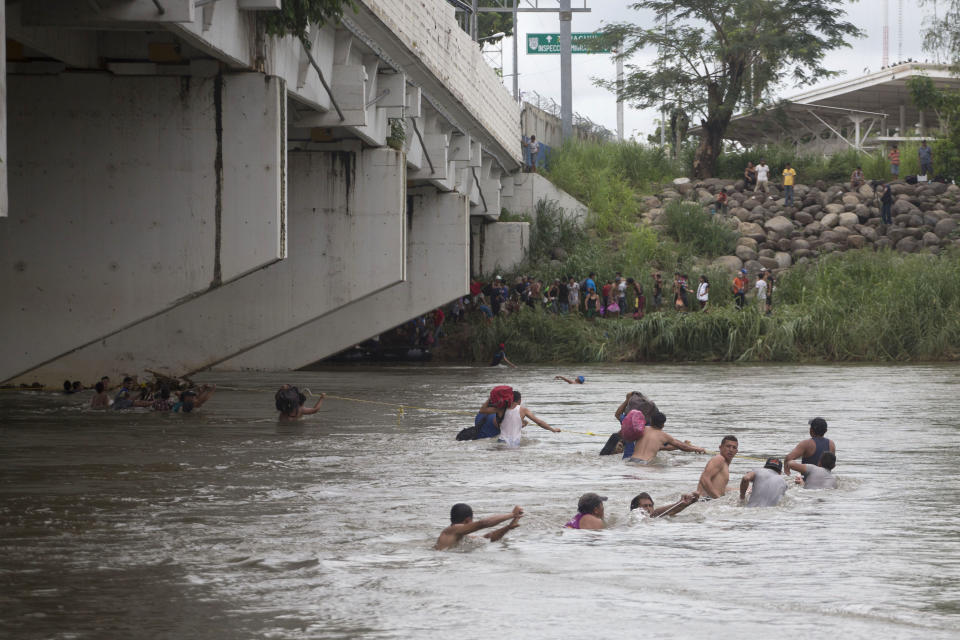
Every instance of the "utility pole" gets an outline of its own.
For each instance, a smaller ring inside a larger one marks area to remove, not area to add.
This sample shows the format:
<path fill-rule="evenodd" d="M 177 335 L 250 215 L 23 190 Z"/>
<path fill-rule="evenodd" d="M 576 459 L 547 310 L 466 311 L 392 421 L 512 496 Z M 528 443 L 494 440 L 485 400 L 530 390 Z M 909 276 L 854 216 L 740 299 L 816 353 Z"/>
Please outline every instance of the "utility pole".
<path fill-rule="evenodd" d="M 472 40 L 477 41 L 478 39 L 478 16 L 479 0 L 472 0 L 471 27 L 470 33 Z"/>
<path fill-rule="evenodd" d="M 572 17 L 570 0 L 560 0 L 559 20 L 560 24 L 561 88 L 561 137 L 564 142 L 571 138 L 572 134 Z"/>
<path fill-rule="evenodd" d="M 665 137 L 666 119 L 665 90 L 662 93 L 661 104 L 660 145 L 661 149 L 665 148 L 666 141 Z M 668 18 L 666 12 L 664 15 L 664 36 L 666 36 L 668 28 Z M 658 58 L 658 64 L 660 64 L 662 70 L 662 62 L 665 49 L 661 47 Z"/>
<path fill-rule="evenodd" d="M 624 139 L 624 106 L 622 98 L 622 94 L 624 86 L 624 68 L 622 56 L 623 43 L 621 42 L 617 50 L 616 69 L 617 95 L 617 132 L 618 140 L 622 142 Z"/>
<path fill-rule="evenodd" d="M 518 80 L 519 76 L 518 69 L 518 44 L 519 40 L 518 27 L 518 4 L 519 0 L 513 0 L 512 18 L 513 48 L 513 65 L 512 69 L 513 73 L 513 95 L 516 102 L 520 102 Z"/>

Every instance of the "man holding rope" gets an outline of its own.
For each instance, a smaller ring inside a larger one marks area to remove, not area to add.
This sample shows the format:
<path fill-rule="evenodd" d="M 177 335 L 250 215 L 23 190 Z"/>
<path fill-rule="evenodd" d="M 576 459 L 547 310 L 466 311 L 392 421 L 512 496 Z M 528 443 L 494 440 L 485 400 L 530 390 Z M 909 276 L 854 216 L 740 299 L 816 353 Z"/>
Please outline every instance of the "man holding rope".
<path fill-rule="evenodd" d="M 697 491 L 705 500 L 719 498 L 726 494 L 730 489 L 727 485 L 729 478 L 729 465 L 738 452 L 738 439 L 731 434 L 722 438 L 719 453 L 712 457 L 705 467 L 699 480 Z"/>

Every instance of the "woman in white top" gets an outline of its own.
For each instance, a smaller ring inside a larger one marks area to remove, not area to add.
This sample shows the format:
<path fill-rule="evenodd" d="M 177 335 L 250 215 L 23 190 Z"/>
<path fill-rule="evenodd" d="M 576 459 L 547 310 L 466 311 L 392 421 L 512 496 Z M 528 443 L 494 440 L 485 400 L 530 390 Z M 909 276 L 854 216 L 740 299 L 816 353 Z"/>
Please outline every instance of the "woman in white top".
<path fill-rule="evenodd" d="M 768 191 L 768 182 L 769 166 L 761 158 L 760 164 L 756 166 L 757 178 L 757 183 L 755 192 L 761 190 L 766 194 Z"/>
<path fill-rule="evenodd" d="M 559 428 L 554 428 L 536 416 L 528 408 L 520 406 L 521 396 L 520 391 L 513 391 L 513 401 L 505 411 L 500 423 L 500 435 L 498 441 L 504 443 L 511 448 L 519 447 L 522 435 L 523 418 L 527 418 L 542 428 L 555 433 L 561 432 Z"/>
<path fill-rule="evenodd" d="M 709 283 L 707 277 L 704 275 L 700 275 L 697 293 L 697 298 L 700 304 L 701 310 L 705 312 L 707 311 L 709 295 Z"/>

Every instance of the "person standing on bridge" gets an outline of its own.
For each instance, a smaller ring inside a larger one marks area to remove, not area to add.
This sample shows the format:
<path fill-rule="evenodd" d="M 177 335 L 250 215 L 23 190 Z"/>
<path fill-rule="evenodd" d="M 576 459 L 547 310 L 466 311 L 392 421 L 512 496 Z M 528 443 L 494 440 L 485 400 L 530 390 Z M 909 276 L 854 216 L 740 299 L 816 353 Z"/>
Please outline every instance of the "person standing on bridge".
<path fill-rule="evenodd" d="M 529 155 L 529 172 L 537 173 L 537 163 L 540 150 L 540 144 L 536 139 L 536 135 L 531 135 L 529 141 L 524 145 L 527 147 Z"/>

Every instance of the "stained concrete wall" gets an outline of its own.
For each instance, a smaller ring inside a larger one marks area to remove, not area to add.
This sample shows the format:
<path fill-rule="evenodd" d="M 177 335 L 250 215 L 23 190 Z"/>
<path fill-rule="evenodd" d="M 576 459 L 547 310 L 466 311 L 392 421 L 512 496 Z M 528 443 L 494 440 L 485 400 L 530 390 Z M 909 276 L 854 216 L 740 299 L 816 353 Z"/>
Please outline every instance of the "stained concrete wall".
<path fill-rule="evenodd" d="M 474 221 L 471 231 L 473 247 L 471 268 L 474 276 L 492 275 L 496 272 L 513 270 L 526 256 L 530 240 L 530 224 L 526 222 L 492 222 Z"/>
<path fill-rule="evenodd" d="M 504 208 L 515 214 L 527 214 L 535 219 L 537 203 L 541 200 L 551 201 L 564 210 L 564 216 L 568 219 L 572 219 L 581 223 L 585 221 L 588 212 L 588 208 L 566 192 L 558 188 L 551 182 L 541 175 L 532 173 L 518 173 L 513 176 L 513 189 L 511 195 L 502 196 L 501 203 Z"/>
<path fill-rule="evenodd" d="M 301 368 L 331 354 L 342 350 L 467 293 L 469 288 L 468 257 L 469 252 L 468 225 L 468 205 L 466 197 L 456 192 L 441 193 L 429 187 L 410 191 L 407 236 L 407 280 L 336 309 L 330 313 L 217 365 L 216 370 L 280 370 Z"/>
<path fill-rule="evenodd" d="M 257 74 L 237 74 L 220 78 L 118 77 L 106 74 L 64 74 L 53 76 L 8 76 L 10 133 L 10 217 L 0 223 L 0 299 L 0 335 L 4 335 L 0 380 L 7 379 L 84 344 L 107 337 L 201 292 L 280 259 L 285 254 L 282 243 L 285 140 L 285 93 L 282 81 Z"/>
<path fill-rule="evenodd" d="M 277 337 L 334 310 L 403 280 L 405 261 L 405 229 L 403 207 L 405 200 L 405 174 L 402 154 L 390 149 L 362 149 L 359 142 L 331 145 L 320 151 L 290 152 L 288 166 L 289 195 L 288 258 L 209 291 L 25 373 L 17 381 L 53 382 L 76 377 L 76 372 L 97 371 L 107 375 L 150 370 L 180 374 L 211 366 Z"/>

